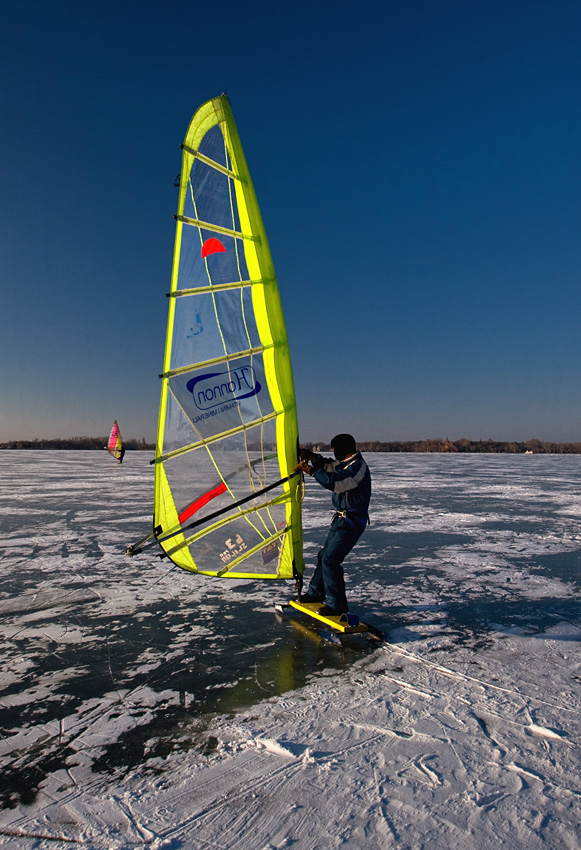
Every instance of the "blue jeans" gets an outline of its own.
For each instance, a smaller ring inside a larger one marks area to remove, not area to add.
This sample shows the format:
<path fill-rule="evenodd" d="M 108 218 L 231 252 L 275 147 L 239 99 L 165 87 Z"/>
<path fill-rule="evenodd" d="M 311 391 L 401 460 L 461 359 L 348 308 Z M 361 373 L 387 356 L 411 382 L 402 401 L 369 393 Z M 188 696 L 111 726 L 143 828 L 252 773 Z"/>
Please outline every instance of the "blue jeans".
<path fill-rule="evenodd" d="M 344 575 L 342 563 L 365 529 L 352 526 L 343 517 L 334 517 L 325 544 L 318 554 L 317 559 L 317 566 L 309 585 L 308 593 L 320 598 L 325 601 L 328 606 L 343 612 L 348 610 L 345 588 Z"/>

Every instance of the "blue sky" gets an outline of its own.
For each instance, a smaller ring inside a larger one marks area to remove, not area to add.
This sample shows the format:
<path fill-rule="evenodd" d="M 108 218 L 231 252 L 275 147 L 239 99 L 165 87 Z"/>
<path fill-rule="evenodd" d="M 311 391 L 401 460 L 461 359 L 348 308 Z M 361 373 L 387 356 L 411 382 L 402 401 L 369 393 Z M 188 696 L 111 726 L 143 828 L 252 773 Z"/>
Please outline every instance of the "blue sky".
<path fill-rule="evenodd" d="M 344 2 L 163 2 L 5 3 L 0 34 L 0 109 L 0 269 L 3 283 L 0 331 L 0 439 L 106 434 L 116 417 L 125 436 L 155 438 L 177 199 L 173 181 L 180 168 L 180 145 L 192 114 L 202 102 L 224 91 L 228 92 L 263 214 L 279 282 L 291 348 L 302 439 L 319 440 L 349 430 L 360 440 L 450 438 L 581 441 L 581 238 L 581 5 L 575 0 L 390 0 L 356 4 Z"/>

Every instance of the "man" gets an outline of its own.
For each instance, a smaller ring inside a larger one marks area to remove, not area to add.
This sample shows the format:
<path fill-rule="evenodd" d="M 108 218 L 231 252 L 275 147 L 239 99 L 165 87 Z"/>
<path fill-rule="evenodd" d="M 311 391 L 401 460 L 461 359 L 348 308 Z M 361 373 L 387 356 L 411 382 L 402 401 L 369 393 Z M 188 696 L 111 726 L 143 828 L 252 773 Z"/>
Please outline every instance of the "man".
<path fill-rule="evenodd" d="M 371 493 L 371 480 L 369 470 L 361 454 L 357 451 L 355 439 L 349 434 L 339 434 L 332 439 L 331 444 L 336 460 L 333 462 L 307 449 L 300 449 L 301 463 L 295 468 L 312 476 L 324 487 L 333 492 L 332 503 L 336 511 L 325 544 L 318 554 L 316 569 L 310 582 L 307 594 L 301 596 L 301 601 L 326 603 L 317 613 L 329 615 L 338 615 L 348 611 L 342 562 L 359 539 L 369 521 L 368 510 Z"/>

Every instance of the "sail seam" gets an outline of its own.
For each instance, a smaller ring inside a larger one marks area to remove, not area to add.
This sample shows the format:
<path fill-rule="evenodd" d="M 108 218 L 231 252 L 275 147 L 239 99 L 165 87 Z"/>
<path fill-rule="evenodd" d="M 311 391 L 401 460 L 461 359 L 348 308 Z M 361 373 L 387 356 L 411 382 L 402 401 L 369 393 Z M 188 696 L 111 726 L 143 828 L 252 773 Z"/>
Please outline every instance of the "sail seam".
<path fill-rule="evenodd" d="M 249 347 L 252 349 L 252 343 L 246 317 L 243 288 L 240 288 L 240 308 Z M 236 227 L 235 202 L 232 181 L 228 180 L 228 186 L 232 226 Z M 238 240 L 235 240 L 234 247 L 236 258 L 239 278 L 242 279 L 242 275 Z M 260 434 L 261 454 L 264 454 L 264 422 L 261 422 Z M 266 532 L 270 534 L 270 529 L 260 511 L 258 517 Z M 267 513 L 272 525 L 272 529 L 276 529 L 276 524 L 270 513 L 270 511 L 267 507 Z M 259 397 L 256 400 L 260 417 L 264 416 Z M 250 460 L 246 431 L 244 437 L 245 448 L 248 459 Z M 251 474 L 249 477 L 249 488 L 256 490 L 255 484 Z M 261 536 L 259 529 L 258 530 L 247 516 L 246 520 L 256 531 Z M 227 161 L 231 154 L 227 144 L 225 144 Z M 253 362 L 253 354 L 251 354 L 250 359 L 251 369 Z M 242 411 L 239 409 L 240 417 L 242 421 Z M 234 194 L 236 194 L 236 186 L 234 186 Z"/>

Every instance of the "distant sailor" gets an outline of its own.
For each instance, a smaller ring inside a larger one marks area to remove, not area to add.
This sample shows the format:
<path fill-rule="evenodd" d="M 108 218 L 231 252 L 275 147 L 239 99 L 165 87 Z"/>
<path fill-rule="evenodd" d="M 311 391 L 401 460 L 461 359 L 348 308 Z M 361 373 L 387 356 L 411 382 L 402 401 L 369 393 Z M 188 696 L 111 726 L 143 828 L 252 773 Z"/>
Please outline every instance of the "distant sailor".
<path fill-rule="evenodd" d="M 344 580 L 343 561 L 359 539 L 369 521 L 368 511 L 371 494 L 371 479 L 369 469 L 362 456 L 357 450 L 355 438 L 349 434 L 339 434 L 332 439 L 331 444 L 336 460 L 332 461 L 307 449 L 300 448 L 301 461 L 296 469 L 311 475 L 324 487 L 333 492 L 332 503 L 336 511 L 324 546 L 318 553 L 316 569 L 310 582 L 307 594 L 301 596 L 301 601 L 327 603 L 317 612 L 331 616 L 341 614 L 348 611 Z"/>

